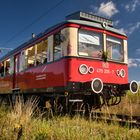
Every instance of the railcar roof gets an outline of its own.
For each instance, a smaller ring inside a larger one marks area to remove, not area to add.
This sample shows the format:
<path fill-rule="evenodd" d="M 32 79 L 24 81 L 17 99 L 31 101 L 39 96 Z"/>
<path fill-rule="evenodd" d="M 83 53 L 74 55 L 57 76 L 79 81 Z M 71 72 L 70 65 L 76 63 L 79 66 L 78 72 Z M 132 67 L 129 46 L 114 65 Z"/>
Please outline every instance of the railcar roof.
<path fill-rule="evenodd" d="M 82 20 L 78 20 L 72 19 L 74 20 L 67 20 L 58 24 L 55 25 L 47 29 L 43 32 L 42 32 L 39 34 L 34 37 L 36 38 L 33 38 L 22 44 L 18 47 L 11 51 L 1 58 L 0 57 L 0 61 L 4 60 L 15 54 L 19 52 L 24 48 L 28 46 L 38 39 L 49 33 L 54 30 L 57 29 L 57 28 L 62 26 L 66 24 L 67 23 L 72 23 L 81 25 L 93 27 L 109 31 L 125 36 L 126 36 L 126 34 L 117 29 L 113 28 L 115 27 L 106 26 L 105 29 L 102 25 L 102 24 L 94 22 Z"/>
<path fill-rule="evenodd" d="M 121 35 L 126 36 L 126 34 L 118 29 L 115 28 L 110 26 L 106 26 L 105 29 L 102 25 L 102 24 L 94 22 L 82 20 L 68 20 L 67 22 L 78 24 L 87 26 L 94 27 L 109 31 L 116 33 Z"/>

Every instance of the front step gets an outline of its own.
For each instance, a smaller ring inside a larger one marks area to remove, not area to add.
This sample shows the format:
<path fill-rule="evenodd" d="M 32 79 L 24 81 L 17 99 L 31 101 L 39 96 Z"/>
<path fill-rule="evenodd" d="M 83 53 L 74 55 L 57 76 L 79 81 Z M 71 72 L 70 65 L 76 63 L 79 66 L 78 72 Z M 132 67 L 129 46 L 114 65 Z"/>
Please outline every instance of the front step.
<path fill-rule="evenodd" d="M 75 102 L 79 103 L 77 102 L 83 102 L 83 100 L 81 99 L 69 99 L 69 102 L 75 103 Z"/>

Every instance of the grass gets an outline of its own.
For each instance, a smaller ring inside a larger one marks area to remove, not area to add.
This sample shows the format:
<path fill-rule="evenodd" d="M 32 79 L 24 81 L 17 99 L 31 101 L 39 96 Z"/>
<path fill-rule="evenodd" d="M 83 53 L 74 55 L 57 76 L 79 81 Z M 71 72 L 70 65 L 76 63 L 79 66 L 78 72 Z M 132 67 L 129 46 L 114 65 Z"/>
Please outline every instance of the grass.
<path fill-rule="evenodd" d="M 18 122 L 14 122 L 10 123 L 10 119 L 7 123 L 7 125 L 4 124 L 3 130 L 2 130 L 0 135 L 0 139 L 11 140 L 15 140 L 19 139 L 26 140 L 86 140 L 111 140 L 113 139 L 118 140 L 123 140 L 121 139 L 128 140 L 139 140 L 140 132 L 138 129 L 133 129 L 129 130 L 127 127 L 123 128 L 116 124 L 117 125 L 111 124 L 109 125 L 105 123 L 99 123 L 95 121 L 95 122 L 81 118 L 78 116 L 71 118 L 67 116 L 63 117 L 60 117 L 54 118 L 50 120 L 33 119 L 29 122 L 22 125 L 22 132 L 19 137 L 19 128 L 21 128 L 14 125 L 12 125 Z"/>
<path fill-rule="evenodd" d="M 109 125 L 105 123 L 101 123 L 95 122 L 88 120 L 86 120 L 77 116 L 76 117 L 71 119 L 71 118 L 64 116 L 66 117 L 54 118 L 54 119 L 47 122 L 46 121 L 46 125 L 48 125 L 48 132 L 44 131 L 48 134 L 46 134 L 46 138 L 50 139 L 61 140 L 86 140 L 84 139 L 91 140 L 97 140 L 108 139 L 106 140 L 119 139 L 139 139 L 140 134 L 139 130 L 136 129 L 130 130 L 127 128 L 125 128 L 125 129 L 116 124 L 117 125 L 110 124 L 112 125 Z M 43 136 L 44 130 L 43 133 L 41 133 L 39 134 Z M 40 132 L 42 132 L 41 130 Z"/>
<path fill-rule="evenodd" d="M 139 140 L 140 138 L 140 130 L 135 128 L 136 129 L 130 129 L 126 126 L 125 128 L 120 126 L 117 124 L 112 124 L 108 125 L 108 124 L 104 122 L 100 122 L 89 120 L 84 119 L 79 116 L 75 116 L 74 118 L 70 118 L 69 116 L 53 117 L 50 119 L 42 118 L 42 114 L 38 111 L 37 106 L 37 99 L 32 98 L 24 103 L 21 99 L 17 98 L 15 105 L 11 109 L 7 110 L 5 107 L 1 106 L 0 109 L 0 140 L 86 140 L 114 140 L 112 139 L 119 140 Z"/>

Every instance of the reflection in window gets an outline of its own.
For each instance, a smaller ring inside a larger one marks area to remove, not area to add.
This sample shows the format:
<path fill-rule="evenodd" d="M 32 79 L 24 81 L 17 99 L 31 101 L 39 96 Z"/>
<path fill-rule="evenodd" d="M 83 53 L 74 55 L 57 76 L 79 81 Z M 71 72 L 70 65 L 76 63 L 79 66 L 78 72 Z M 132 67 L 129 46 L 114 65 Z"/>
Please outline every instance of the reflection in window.
<path fill-rule="evenodd" d="M 61 45 L 60 32 L 59 32 L 55 34 L 54 37 L 54 60 L 56 60 L 60 58 L 61 58 Z"/>
<path fill-rule="evenodd" d="M 122 61 L 124 60 L 124 56 L 122 43 L 121 39 L 118 39 L 114 37 L 107 37 L 107 46 L 108 58 L 114 60 L 123 62 Z"/>
<path fill-rule="evenodd" d="M 102 34 L 91 31 L 79 30 L 79 55 L 89 56 L 92 57 L 97 58 L 101 58 L 102 56 Z"/>

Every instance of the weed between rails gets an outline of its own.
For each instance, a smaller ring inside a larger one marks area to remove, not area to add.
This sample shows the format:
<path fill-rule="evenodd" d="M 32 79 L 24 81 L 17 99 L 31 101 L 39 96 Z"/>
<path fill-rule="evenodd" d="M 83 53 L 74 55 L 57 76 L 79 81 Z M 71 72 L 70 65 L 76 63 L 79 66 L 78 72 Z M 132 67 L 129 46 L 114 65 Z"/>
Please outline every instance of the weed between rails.
<path fill-rule="evenodd" d="M 0 140 L 86 140 L 103 140 L 101 139 L 110 140 L 116 139 L 119 140 L 139 140 L 140 136 L 140 132 L 139 129 L 131 129 L 131 130 L 127 127 L 122 127 L 117 124 L 112 124 L 108 125 L 107 123 L 103 122 L 98 122 L 90 120 L 91 119 L 87 120 L 79 116 L 78 115 L 72 118 L 68 116 L 58 116 L 56 117 L 54 116 L 49 119 L 42 117 L 43 114 L 39 111 L 38 106 L 37 108 L 38 100 L 34 98 L 29 99 L 25 103 L 22 99 L 18 98 L 17 97 L 15 105 L 8 110 L 1 106 L 0 109 Z"/>

